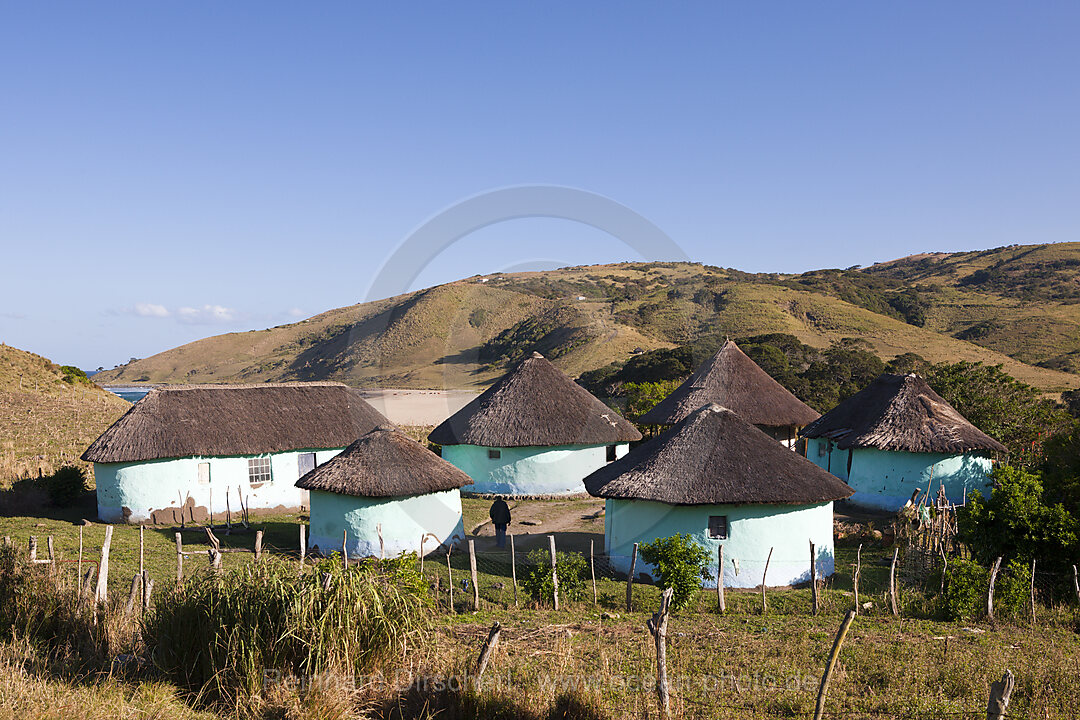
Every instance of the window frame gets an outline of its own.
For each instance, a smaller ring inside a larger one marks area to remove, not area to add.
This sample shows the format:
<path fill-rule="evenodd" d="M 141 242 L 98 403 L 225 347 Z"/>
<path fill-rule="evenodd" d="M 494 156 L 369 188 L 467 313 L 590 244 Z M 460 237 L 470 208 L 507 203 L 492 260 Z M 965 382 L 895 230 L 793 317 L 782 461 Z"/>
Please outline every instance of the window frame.
<path fill-rule="evenodd" d="M 726 540 L 730 538 L 731 530 L 727 515 L 709 515 L 707 523 L 707 533 L 710 540 Z M 714 519 L 722 522 L 722 534 L 714 534 Z"/>
<path fill-rule="evenodd" d="M 491 460 L 501 459 L 501 449 L 497 448 L 488 448 L 487 453 L 488 459 Z"/>
<path fill-rule="evenodd" d="M 260 456 L 247 458 L 248 476 L 248 483 L 253 486 L 260 485 L 269 482 L 273 482 L 273 472 L 271 456 Z"/>
<path fill-rule="evenodd" d="M 618 459 L 617 450 L 617 444 L 611 444 L 606 446 L 606 462 L 610 463 Z"/>

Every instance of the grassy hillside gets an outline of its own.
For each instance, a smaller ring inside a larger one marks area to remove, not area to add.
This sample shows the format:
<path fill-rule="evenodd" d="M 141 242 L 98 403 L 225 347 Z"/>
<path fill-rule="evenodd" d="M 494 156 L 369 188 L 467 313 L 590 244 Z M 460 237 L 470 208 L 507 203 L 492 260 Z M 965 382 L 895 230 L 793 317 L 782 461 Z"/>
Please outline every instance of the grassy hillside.
<path fill-rule="evenodd" d="M 844 337 L 863 337 L 883 359 L 913 351 L 934 362 L 964 360 L 1004 365 L 1008 374 L 1052 392 L 1080 384 L 1080 296 L 1073 300 L 1068 287 L 1080 281 L 1080 243 L 910 258 L 865 269 L 825 270 L 795 275 L 753 274 L 694 263 L 624 263 L 476 277 L 385 300 L 334 310 L 293 325 L 208 338 L 99 374 L 99 382 L 227 382 L 334 379 L 361 386 L 464 388 L 487 385 L 513 360 L 536 348 L 573 375 L 628 358 L 634 352 L 685 343 L 715 332 L 741 336 L 773 332 L 790 333 L 809 345 L 822 348 Z M 979 284 L 965 278 L 994 267 L 992 280 Z"/>
<path fill-rule="evenodd" d="M 5 486 L 13 479 L 26 475 L 48 474 L 64 464 L 75 464 L 86 467 L 78 458 L 88 445 L 95 439 L 131 405 L 127 402 L 91 383 L 69 374 L 67 380 L 62 369 L 45 358 L 4 345 L 0 345 L 0 486 Z"/>

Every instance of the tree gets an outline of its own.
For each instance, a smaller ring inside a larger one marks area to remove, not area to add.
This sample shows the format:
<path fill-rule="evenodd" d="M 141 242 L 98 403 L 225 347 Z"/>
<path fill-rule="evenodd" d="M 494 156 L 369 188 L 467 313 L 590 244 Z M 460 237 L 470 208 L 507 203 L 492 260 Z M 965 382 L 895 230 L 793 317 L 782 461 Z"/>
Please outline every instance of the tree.
<path fill-rule="evenodd" d="M 674 588 L 672 603 L 673 608 L 680 609 L 688 605 L 700 587 L 710 555 L 687 534 L 676 534 L 640 545 L 640 554 L 644 560 L 655 567 L 659 576 L 658 585 L 662 589 Z"/>

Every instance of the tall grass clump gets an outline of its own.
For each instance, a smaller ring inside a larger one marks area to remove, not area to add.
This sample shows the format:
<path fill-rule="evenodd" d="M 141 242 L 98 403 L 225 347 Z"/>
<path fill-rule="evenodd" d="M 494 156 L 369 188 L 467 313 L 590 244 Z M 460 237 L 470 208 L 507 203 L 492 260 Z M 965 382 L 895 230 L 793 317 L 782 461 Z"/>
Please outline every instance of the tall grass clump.
<path fill-rule="evenodd" d="M 430 620 L 431 593 L 417 569 L 415 557 L 404 555 L 391 560 L 366 560 L 343 569 L 340 559 L 330 558 L 299 574 L 296 565 L 272 558 L 239 567 L 218 576 L 209 571 L 190 579 L 175 590 L 160 597 L 144 623 L 143 638 L 155 667 L 176 683 L 226 699 L 259 693 L 266 678 L 312 678 L 322 673 L 369 673 L 403 652 L 409 639 L 424 631 Z"/>

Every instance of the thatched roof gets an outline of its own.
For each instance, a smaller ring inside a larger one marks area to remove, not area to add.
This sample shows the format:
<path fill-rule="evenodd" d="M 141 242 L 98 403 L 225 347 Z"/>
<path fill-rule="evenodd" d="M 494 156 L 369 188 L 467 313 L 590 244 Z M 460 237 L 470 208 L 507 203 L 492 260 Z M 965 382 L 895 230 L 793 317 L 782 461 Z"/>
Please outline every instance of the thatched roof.
<path fill-rule="evenodd" d="M 866 387 L 805 428 L 799 435 L 810 438 L 826 438 L 834 440 L 840 449 L 859 448 L 875 448 L 881 450 L 915 452 L 960 453 L 972 451 L 1007 451 L 1003 445 L 979 430 L 929 387 L 925 380 L 917 375 L 882 374 Z"/>
<path fill-rule="evenodd" d="M 700 407 L 715 403 L 732 410 L 749 423 L 769 427 L 804 426 L 818 418 L 819 414 L 801 401 L 769 375 L 729 339 L 712 358 L 704 363 L 681 385 L 638 420 L 645 424 L 671 425 L 681 420 Z"/>
<path fill-rule="evenodd" d="M 82 457 L 86 461 L 110 463 L 129 462 L 181 457 L 249 455 L 297 450 L 345 447 L 373 428 L 389 421 L 365 401 L 357 391 L 339 383 L 286 383 L 282 384 L 176 386 L 154 388 L 133 406 L 89 447 Z"/>
<path fill-rule="evenodd" d="M 394 497 L 418 495 L 456 489 L 473 482 L 469 476 L 392 426 L 381 426 L 366 434 L 326 463 L 308 472 L 296 482 L 296 487 L 360 497 Z"/>
<path fill-rule="evenodd" d="M 428 439 L 442 445 L 464 444 L 492 447 L 558 446 L 578 444 L 599 444 L 635 441 L 641 439 L 641 435 L 634 426 L 559 370 L 539 353 L 533 353 L 483 393 L 432 431 Z"/>
<path fill-rule="evenodd" d="M 698 409 L 656 438 L 635 448 L 624 457 L 597 470 L 583 480 L 589 494 L 604 498 L 646 500 L 675 505 L 731 504 L 773 504 L 796 505 L 821 503 L 848 497 L 854 492 L 846 483 L 776 441 L 729 409 L 714 404 Z"/>

